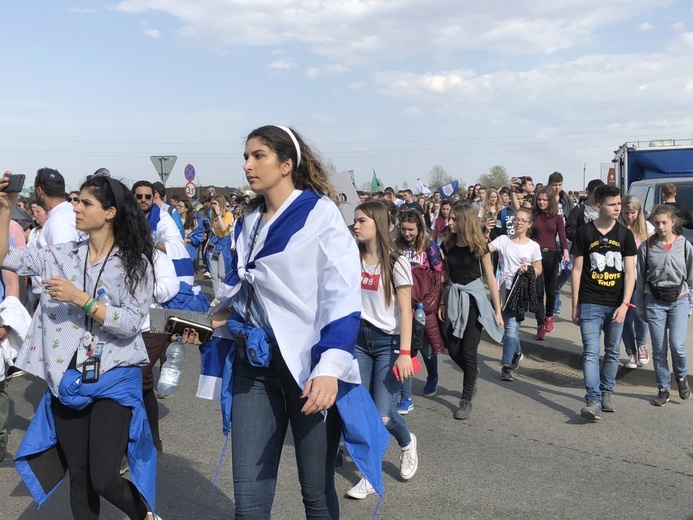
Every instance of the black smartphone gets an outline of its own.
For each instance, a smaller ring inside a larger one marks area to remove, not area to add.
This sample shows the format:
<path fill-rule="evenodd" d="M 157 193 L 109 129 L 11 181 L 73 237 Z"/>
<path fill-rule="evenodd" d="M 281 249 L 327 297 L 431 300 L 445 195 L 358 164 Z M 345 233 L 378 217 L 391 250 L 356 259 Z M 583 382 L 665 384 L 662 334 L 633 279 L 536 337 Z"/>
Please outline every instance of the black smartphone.
<path fill-rule="evenodd" d="M 20 193 L 23 188 L 25 180 L 25 174 L 13 174 L 9 176 L 9 183 L 3 191 L 6 193 Z"/>
<path fill-rule="evenodd" d="M 205 343 L 210 339 L 213 333 L 213 328 L 209 326 L 204 325 L 176 317 L 170 317 L 167 322 L 164 331 L 169 334 L 177 334 L 181 336 L 183 335 L 185 329 L 194 329 L 198 334 L 200 342 Z"/>

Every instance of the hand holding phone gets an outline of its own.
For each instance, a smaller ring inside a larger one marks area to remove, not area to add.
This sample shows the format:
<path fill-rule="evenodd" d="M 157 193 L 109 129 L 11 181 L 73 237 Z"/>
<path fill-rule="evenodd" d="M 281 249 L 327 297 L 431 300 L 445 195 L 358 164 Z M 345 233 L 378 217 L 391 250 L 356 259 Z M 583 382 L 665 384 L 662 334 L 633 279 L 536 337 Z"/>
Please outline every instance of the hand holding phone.
<path fill-rule="evenodd" d="M 421 364 L 420 363 L 418 359 L 418 357 L 412 357 L 411 360 L 412 362 L 413 374 L 415 374 L 422 370 Z M 393 366 L 392 370 L 395 376 L 398 381 L 402 381 L 405 379 L 401 378 L 400 379 L 400 374 L 397 365 Z"/>

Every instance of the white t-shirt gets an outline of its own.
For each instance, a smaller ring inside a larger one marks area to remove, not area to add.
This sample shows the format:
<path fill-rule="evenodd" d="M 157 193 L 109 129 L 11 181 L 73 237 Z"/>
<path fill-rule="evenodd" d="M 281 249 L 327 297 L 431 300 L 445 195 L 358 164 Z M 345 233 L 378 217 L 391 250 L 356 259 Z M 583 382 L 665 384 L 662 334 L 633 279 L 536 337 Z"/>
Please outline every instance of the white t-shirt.
<path fill-rule="evenodd" d="M 394 290 L 390 306 L 386 306 L 384 289 L 382 282 L 380 264 L 373 266 L 368 266 L 362 260 L 361 265 L 361 278 L 362 312 L 361 317 L 384 332 L 391 335 L 399 334 L 400 330 L 399 317 L 399 310 L 396 304 L 396 295 Z M 413 286 L 413 280 L 410 263 L 405 257 L 400 256 L 395 264 L 393 272 L 393 281 L 396 288 L 403 286 Z"/>
<path fill-rule="evenodd" d="M 47 219 L 37 240 L 38 247 L 44 248 L 48 245 L 58 244 L 62 244 L 70 242 L 78 242 L 82 239 L 76 227 L 74 210 L 71 203 L 66 201 L 59 204 L 49 211 Z"/>
<path fill-rule="evenodd" d="M 529 264 L 535 261 L 542 261 L 542 256 L 540 247 L 537 242 L 530 240 L 527 244 L 519 245 L 507 235 L 501 235 L 491 242 L 495 250 L 499 252 L 500 258 L 501 275 L 506 288 L 510 290 L 515 275 L 523 263 Z"/>

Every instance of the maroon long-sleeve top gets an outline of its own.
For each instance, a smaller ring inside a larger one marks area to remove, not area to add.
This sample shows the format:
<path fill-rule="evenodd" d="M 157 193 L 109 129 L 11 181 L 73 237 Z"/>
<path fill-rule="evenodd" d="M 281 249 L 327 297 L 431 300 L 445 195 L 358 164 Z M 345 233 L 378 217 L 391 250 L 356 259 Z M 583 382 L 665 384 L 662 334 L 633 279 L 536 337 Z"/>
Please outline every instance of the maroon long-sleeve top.
<path fill-rule="evenodd" d="M 549 217 L 544 213 L 540 213 L 534 218 L 532 238 L 539 244 L 541 249 L 556 250 L 556 237 L 558 234 L 561 251 L 569 248 L 563 220 L 561 216 L 557 215 L 553 217 Z"/>

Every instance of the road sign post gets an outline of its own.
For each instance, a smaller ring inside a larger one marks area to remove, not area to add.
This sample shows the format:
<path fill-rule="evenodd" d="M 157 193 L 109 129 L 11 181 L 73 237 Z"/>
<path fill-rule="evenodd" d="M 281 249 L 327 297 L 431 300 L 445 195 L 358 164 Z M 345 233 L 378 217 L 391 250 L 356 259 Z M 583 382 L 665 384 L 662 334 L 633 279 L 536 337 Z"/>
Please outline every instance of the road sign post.
<path fill-rule="evenodd" d="M 161 181 L 164 185 L 164 187 L 169 176 L 177 159 L 177 156 L 150 156 L 150 160 L 151 160 L 160 177 Z"/>

